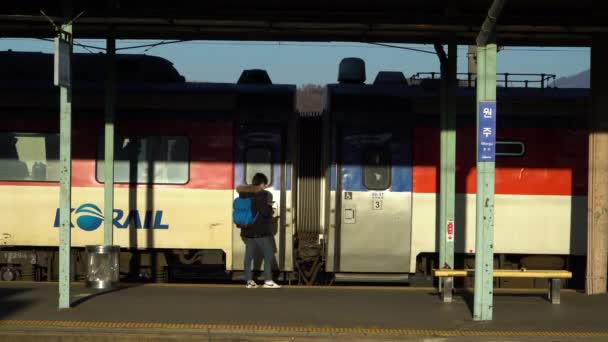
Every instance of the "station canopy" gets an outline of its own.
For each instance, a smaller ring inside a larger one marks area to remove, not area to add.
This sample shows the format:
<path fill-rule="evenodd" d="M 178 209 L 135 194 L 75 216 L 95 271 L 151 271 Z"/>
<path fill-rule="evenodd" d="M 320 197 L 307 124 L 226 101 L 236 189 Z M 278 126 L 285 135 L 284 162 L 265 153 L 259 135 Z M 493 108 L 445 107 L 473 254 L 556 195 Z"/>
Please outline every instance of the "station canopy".
<path fill-rule="evenodd" d="M 163 1 L 123 0 L 78 1 L 74 0 L 2 0 L 0 4 L 0 36 L 5 37 L 49 37 L 54 36 L 52 26 L 42 14 L 41 10 L 56 23 L 61 23 L 65 14 L 71 12 L 70 18 L 82 14 L 74 23 L 74 33 L 76 38 L 106 38 L 110 27 L 119 39 L 261 40 L 388 42 L 413 43 L 430 43 L 452 38 L 460 44 L 473 44 L 493 0 L 256 0 L 208 0 L 202 1 L 180 0 Z M 591 0 L 508 0 L 498 22 L 497 31 L 499 45 L 589 46 L 594 35 L 608 32 L 608 1 Z"/>

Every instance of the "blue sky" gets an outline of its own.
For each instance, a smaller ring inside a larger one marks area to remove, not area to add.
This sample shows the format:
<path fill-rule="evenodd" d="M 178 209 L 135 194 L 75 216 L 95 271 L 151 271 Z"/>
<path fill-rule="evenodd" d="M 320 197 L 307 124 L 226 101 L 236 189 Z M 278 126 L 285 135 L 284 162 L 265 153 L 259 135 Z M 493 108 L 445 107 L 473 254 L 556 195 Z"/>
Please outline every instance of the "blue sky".
<path fill-rule="evenodd" d="M 368 83 L 371 82 L 379 70 L 402 71 L 408 77 L 418 72 L 438 71 L 440 66 L 436 55 L 380 46 L 344 42 L 326 43 L 282 42 L 258 42 L 193 41 L 159 46 L 150 49 L 142 48 L 121 51 L 125 53 L 143 53 L 163 57 L 172 61 L 180 73 L 189 81 L 235 82 L 243 69 L 256 68 L 267 69 L 274 83 L 304 84 L 309 83 L 324 84 L 336 82 L 339 61 L 345 57 L 360 57 L 366 61 Z M 507 47 L 498 53 L 498 72 L 521 73 L 538 73 L 555 74 L 559 77 L 572 75 L 590 68 L 590 50 L 586 48 L 573 48 Z M 0 50 L 52 52 L 53 46 L 51 42 L 38 40 L 5 38 L 0 40 Z M 458 50 L 459 58 L 458 72 L 467 72 L 467 46 L 460 46 Z M 118 48 L 158 42 L 127 40 L 118 42 Z M 103 47 L 105 42 L 97 40 L 77 40 L 78 43 Z M 433 45 L 417 45 L 409 44 L 404 46 L 426 50 L 434 52 Z M 81 48 L 77 48 L 76 52 L 88 52 Z M 95 52 L 100 50 L 88 49 Z"/>

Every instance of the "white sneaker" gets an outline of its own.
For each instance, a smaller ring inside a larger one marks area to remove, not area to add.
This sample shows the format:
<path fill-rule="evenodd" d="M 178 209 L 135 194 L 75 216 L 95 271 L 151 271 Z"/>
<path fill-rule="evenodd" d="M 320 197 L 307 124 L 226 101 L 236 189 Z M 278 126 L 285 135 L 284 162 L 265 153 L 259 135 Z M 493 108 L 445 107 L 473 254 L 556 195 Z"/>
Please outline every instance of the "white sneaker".
<path fill-rule="evenodd" d="M 281 288 L 281 286 L 277 284 L 273 281 L 272 280 L 270 281 L 265 281 L 264 285 L 262 286 L 265 288 L 277 288 L 275 289 Z"/>
<path fill-rule="evenodd" d="M 247 280 L 246 288 L 257 288 L 258 286 L 255 281 L 251 280 L 249 280 L 248 282 Z"/>

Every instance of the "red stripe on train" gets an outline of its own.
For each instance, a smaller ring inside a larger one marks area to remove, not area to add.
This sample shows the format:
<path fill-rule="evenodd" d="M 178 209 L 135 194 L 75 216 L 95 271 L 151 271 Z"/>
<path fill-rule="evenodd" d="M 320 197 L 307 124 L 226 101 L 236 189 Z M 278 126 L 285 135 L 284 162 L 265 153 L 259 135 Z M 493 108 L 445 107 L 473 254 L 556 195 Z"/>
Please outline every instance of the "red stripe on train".
<path fill-rule="evenodd" d="M 583 130 L 560 130 L 548 128 L 518 129 L 498 129 L 497 140 L 512 141 L 520 141 L 525 144 L 526 152 L 522 157 L 496 157 L 496 194 L 549 195 L 572 195 L 583 196 L 587 194 L 588 133 Z M 437 171 L 439 163 L 439 130 L 430 128 L 416 128 L 414 134 L 413 161 L 413 192 L 426 193 L 433 193 L 437 191 L 439 181 Z M 456 192 L 474 194 L 476 190 L 476 134 L 475 129 L 467 128 L 457 130 L 457 138 Z"/>
<path fill-rule="evenodd" d="M 498 140 L 522 141 L 526 147 L 526 154 L 521 157 L 498 157 L 496 164 L 496 194 L 547 195 L 576 195 L 583 196 L 587 194 L 587 169 L 588 133 L 583 130 L 571 130 L 544 128 L 516 129 L 498 128 Z M 117 135 L 177 135 L 190 136 L 191 162 L 189 183 L 185 185 L 156 185 L 155 187 L 175 187 L 201 189 L 232 189 L 234 176 L 233 155 L 234 134 L 232 122 L 192 122 L 187 125 L 171 120 L 155 121 L 151 123 L 118 120 L 116 124 Z M 75 120 L 73 135 L 73 187 L 103 187 L 95 178 L 95 159 L 98 135 L 103 134 L 103 121 Z M 434 193 L 438 190 L 439 138 L 439 129 L 419 127 L 414 130 L 413 157 L 413 191 L 420 193 Z M 475 129 L 465 128 L 457 131 L 457 157 L 456 192 L 472 194 L 476 192 L 475 157 Z M 13 119 L 4 121 L 4 130 L 32 132 L 31 120 Z M 58 131 L 57 120 L 39 120 L 35 131 Z M 0 182 L 0 185 L 57 186 L 57 182 Z M 128 187 L 128 184 L 117 184 L 116 187 Z"/>
<path fill-rule="evenodd" d="M 232 122 L 192 122 L 186 125 L 178 121 L 164 120 L 156 120 L 152 123 L 123 120 L 117 120 L 116 125 L 116 134 L 124 136 L 152 136 L 157 135 L 172 136 L 190 136 L 190 173 L 189 182 L 184 185 L 154 185 L 158 188 L 182 188 L 219 190 L 232 189 L 234 176 L 233 155 L 234 135 Z M 98 139 L 103 132 L 103 121 L 75 120 L 72 136 L 72 186 L 77 187 L 104 187 L 96 179 L 96 162 Z M 58 131 L 57 123 L 53 121 L 41 120 L 34 130 L 31 123 L 24 120 L 14 120 L 4 125 L 12 131 L 30 132 L 34 131 L 38 132 L 45 131 L 54 132 Z M 57 182 L 3 182 L 0 185 L 47 186 L 58 186 Z M 130 186 L 127 184 L 115 184 L 118 188 Z M 148 185 L 138 185 L 143 188 Z"/>

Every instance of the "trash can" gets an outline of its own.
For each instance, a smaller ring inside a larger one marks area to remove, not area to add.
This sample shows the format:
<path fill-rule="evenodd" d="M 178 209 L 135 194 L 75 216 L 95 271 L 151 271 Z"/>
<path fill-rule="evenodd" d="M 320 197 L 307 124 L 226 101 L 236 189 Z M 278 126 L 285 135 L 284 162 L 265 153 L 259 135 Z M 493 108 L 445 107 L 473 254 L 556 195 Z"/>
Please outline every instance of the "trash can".
<path fill-rule="evenodd" d="M 117 286 L 119 281 L 119 263 L 120 247 L 115 245 L 109 246 L 93 245 L 85 246 L 87 262 L 87 273 L 86 286 L 90 288 L 104 290 L 113 288 Z"/>

